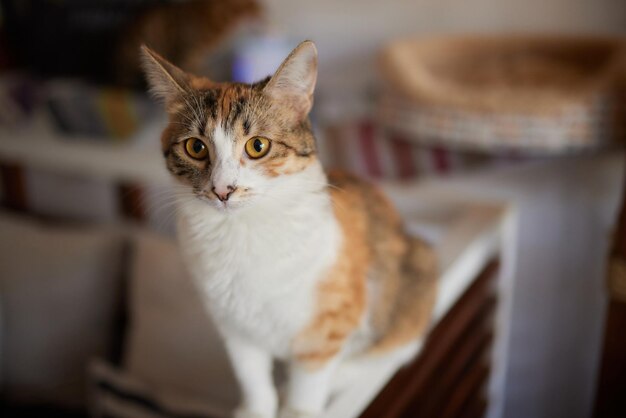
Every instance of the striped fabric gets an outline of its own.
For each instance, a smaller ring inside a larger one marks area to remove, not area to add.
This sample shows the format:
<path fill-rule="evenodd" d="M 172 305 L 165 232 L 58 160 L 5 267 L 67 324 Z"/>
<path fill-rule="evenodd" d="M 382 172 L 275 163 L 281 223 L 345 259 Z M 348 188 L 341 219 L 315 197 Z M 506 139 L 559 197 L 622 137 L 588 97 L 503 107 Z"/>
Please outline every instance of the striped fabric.
<path fill-rule="evenodd" d="M 418 105 L 388 94 L 383 96 L 379 104 L 378 113 L 383 124 L 420 140 L 420 142 L 443 144 L 457 149 L 461 148 L 492 153 L 500 151 L 515 150 L 529 154 L 559 154 L 598 149 L 607 146 L 620 137 L 619 119 L 615 116 L 621 112 L 620 102 L 610 95 L 600 95 L 594 96 L 585 101 L 577 102 L 553 114 L 515 113 L 501 113 L 431 105 Z"/>
<path fill-rule="evenodd" d="M 403 135 L 384 128 L 371 119 L 363 118 L 329 126 L 325 130 L 326 160 L 333 166 L 340 167 L 374 179 L 393 179 L 406 180 L 421 177 L 444 176 L 498 164 L 519 161 L 522 157 L 510 151 L 493 154 L 471 151 L 466 152 L 447 149 L 441 146 L 418 145 Z"/>
<path fill-rule="evenodd" d="M 172 394 L 165 394 L 136 379 L 124 372 L 115 368 L 102 360 L 94 360 L 90 366 L 91 392 L 91 416 L 98 418 L 223 418 L 230 417 L 231 411 L 193 399 L 183 399 Z"/>

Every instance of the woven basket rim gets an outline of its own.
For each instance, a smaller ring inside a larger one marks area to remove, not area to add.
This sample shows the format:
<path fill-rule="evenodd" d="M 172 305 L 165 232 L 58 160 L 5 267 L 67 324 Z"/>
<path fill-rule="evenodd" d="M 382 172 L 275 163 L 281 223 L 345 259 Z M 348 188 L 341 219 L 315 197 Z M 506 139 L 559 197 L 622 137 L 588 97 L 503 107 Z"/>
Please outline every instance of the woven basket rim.
<path fill-rule="evenodd" d="M 572 105 L 580 105 L 599 95 L 612 94 L 614 87 L 626 71 L 626 37 L 566 35 L 534 35 L 513 34 L 509 35 L 464 35 L 423 38 L 406 38 L 393 41 L 382 50 L 379 59 L 384 81 L 393 92 L 414 102 L 443 106 L 453 106 L 468 109 L 496 112 L 551 113 Z M 478 57 L 486 57 L 498 65 L 498 59 L 506 64 L 507 59 L 526 56 L 535 59 L 535 67 L 538 61 L 536 57 L 549 60 L 539 70 L 549 70 L 551 54 L 555 57 L 552 61 L 561 67 L 554 67 L 554 71 L 571 69 L 570 76 L 583 73 L 578 83 L 569 85 L 565 88 L 558 85 L 561 79 L 554 83 L 554 89 L 548 83 L 545 87 L 525 88 L 521 85 L 504 84 L 493 86 L 474 85 L 470 82 L 461 82 L 451 77 L 441 76 L 448 70 L 459 72 L 465 63 L 476 64 Z M 591 61 L 599 56 L 603 61 L 601 66 Z M 576 53 L 580 54 L 581 61 L 573 62 L 577 57 Z M 566 67 L 564 57 L 571 61 Z M 433 70 L 438 65 L 441 71 Z M 586 69 L 590 74 L 583 74 Z"/>

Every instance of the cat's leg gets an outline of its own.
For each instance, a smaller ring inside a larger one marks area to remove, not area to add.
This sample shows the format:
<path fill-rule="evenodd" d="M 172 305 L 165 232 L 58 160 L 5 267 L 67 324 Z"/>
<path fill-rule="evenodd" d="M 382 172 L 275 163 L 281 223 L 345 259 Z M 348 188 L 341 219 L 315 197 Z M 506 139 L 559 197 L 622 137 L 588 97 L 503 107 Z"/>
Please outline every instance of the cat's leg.
<path fill-rule="evenodd" d="M 225 336 L 225 345 L 236 377 L 240 387 L 242 399 L 239 407 L 235 413 L 235 418 L 275 418 L 277 409 L 277 396 L 272 376 L 273 359 L 270 353 L 242 339 L 231 336 Z"/>
<path fill-rule="evenodd" d="M 285 405 L 281 411 L 280 418 L 309 418 L 318 416 L 323 410 L 326 405 L 330 393 L 333 374 L 336 370 L 339 360 L 339 356 L 328 361 L 321 365 L 312 365 L 294 361 L 289 364 L 289 368 L 286 397 Z"/>

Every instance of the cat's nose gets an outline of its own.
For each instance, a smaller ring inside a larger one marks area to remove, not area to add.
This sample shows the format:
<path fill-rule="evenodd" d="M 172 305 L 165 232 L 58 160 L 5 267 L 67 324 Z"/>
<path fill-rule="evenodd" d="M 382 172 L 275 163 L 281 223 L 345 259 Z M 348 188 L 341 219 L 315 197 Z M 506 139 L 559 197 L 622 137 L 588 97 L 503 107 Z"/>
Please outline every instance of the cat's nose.
<path fill-rule="evenodd" d="M 219 200 L 223 202 L 228 200 L 231 195 L 236 189 L 236 187 L 232 185 L 228 185 L 226 186 L 220 186 L 214 187 L 213 186 L 212 191 L 216 196 Z"/>

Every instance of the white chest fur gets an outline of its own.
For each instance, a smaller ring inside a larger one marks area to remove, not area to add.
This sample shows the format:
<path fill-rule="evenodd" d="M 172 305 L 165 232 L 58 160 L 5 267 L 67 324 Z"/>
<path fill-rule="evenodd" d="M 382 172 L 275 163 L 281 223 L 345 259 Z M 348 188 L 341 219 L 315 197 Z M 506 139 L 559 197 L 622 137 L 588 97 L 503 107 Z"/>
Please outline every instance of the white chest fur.
<path fill-rule="evenodd" d="M 291 340 L 311 320 L 316 304 L 316 286 L 335 261 L 341 241 L 340 229 L 333 215 L 329 196 L 325 193 L 310 193 L 293 200 L 291 204 L 267 203 L 254 208 L 230 213 L 218 212 L 199 200 L 182 203 L 179 221 L 179 240 L 183 256 L 202 297 L 222 332 L 235 333 L 264 347 L 278 357 L 287 355 Z"/>

